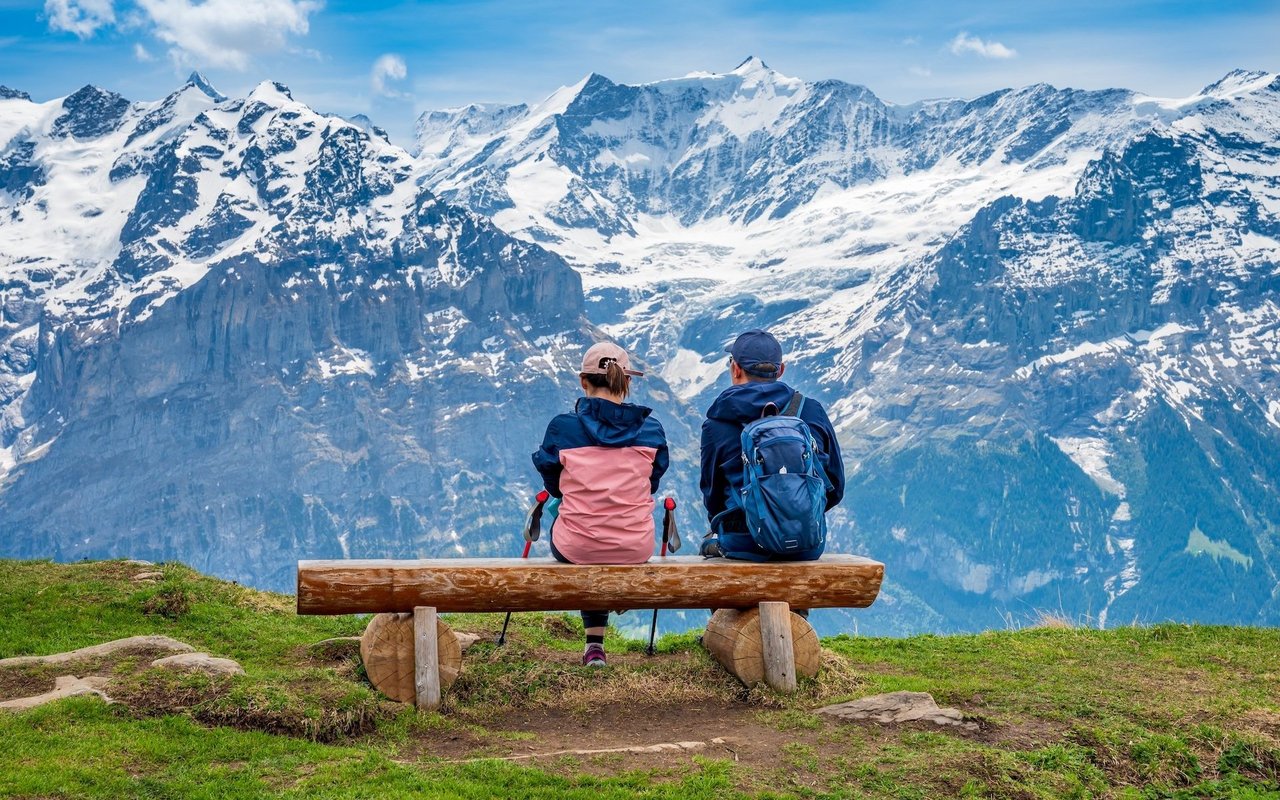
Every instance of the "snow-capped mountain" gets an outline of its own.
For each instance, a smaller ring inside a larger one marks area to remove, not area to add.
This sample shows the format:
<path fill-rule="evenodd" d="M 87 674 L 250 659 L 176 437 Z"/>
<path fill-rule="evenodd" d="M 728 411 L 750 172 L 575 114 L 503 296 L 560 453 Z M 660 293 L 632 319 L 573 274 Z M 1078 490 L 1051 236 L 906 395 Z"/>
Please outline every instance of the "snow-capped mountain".
<path fill-rule="evenodd" d="M 1046 611 L 1108 624 L 1169 618 L 1280 624 L 1276 547 L 1280 521 L 1280 78 L 1237 71 L 1183 100 L 1035 85 L 976 98 L 894 105 L 855 85 L 788 79 L 751 58 L 732 71 L 627 87 L 595 74 L 532 106 L 471 106 L 422 116 L 416 157 L 390 144 L 372 121 L 318 114 L 269 81 L 244 98 L 225 99 L 197 75 L 164 100 L 139 104 L 94 86 L 46 103 L 0 87 L 0 554 L 179 558 L 224 576 L 282 589 L 297 557 L 512 553 L 533 477 L 527 458 L 549 417 L 572 401 L 574 355 L 602 331 L 628 344 L 651 368 L 638 400 L 655 406 L 677 451 L 671 480 L 695 539 L 697 413 L 725 383 L 723 346 L 741 328 L 772 327 L 789 351 L 787 378 L 830 408 L 848 457 L 849 496 L 831 522 L 833 549 L 867 553 L 889 565 L 883 600 L 866 613 L 815 616 L 824 632 L 951 630 L 1008 625 Z"/>
<path fill-rule="evenodd" d="M 734 71 L 626 87 L 595 74 L 531 107 L 468 109 L 424 116 L 418 166 L 440 196 L 468 205 L 517 237 L 544 243 L 583 273 L 590 318 L 650 357 L 680 395 L 704 407 L 722 382 L 724 342 L 737 330 L 758 324 L 778 331 L 792 356 L 788 375 L 832 407 L 853 473 L 839 544 L 876 555 L 890 565 L 886 603 L 859 617 L 881 630 L 1007 625 L 1045 611 L 1107 623 L 1173 618 L 1280 623 L 1275 535 L 1280 528 L 1280 387 L 1275 376 L 1280 357 L 1280 77 L 1239 70 L 1185 99 L 1159 99 L 1124 90 L 1086 92 L 1039 85 L 965 99 L 892 106 L 858 85 L 788 79 L 750 58 Z"/>
<path fill-rule="evenodd" d="M 198 75 L 161 102 L 135 103 L 94 86 L 44 104 L 7 91 L 0 106 L 0 553 L 66 559 L 128 554 L 143 558 L 178 558 L 226 577 L 277 588 L 289 588 L 296 558 L 347 555 L 505 554 L 516 550 L 519 524 L 535 481 L 529 459 L 551 414 L 568 408 L 577 390 L 572 361 L 598 333 L 584 318 L 580 277 L 552 252 L 506 235 L 482 217 L 441 201 L 415 179 L 413 159 L 364 124 L 315 113 L 278 84 L 262 83 L 247 98 L 227 100 Z M 675 436 L 690 440 L 687 414 L 656 380 L 639 387 Z"/>
<path fill-rule="evenodd" d="M 901 108 L 885 103 L 866 88 L 831 80 L 810 84 L 778 74 L 753 57 L 728 74 L 703 74 L 638 86 L 619 85 L 596 73 L 533 107 L 470 107 L 452 112 L 430 112 L 420 119 L 419 159 L 442 194 L 501 215 L 508 227 L 541 228 L 544 235 L 558 235 L 558 228 L 592 228 L 606 237 L 633 230 L 640 216 L 670 217 L 686 226 L 715 218 L 747 223 L 760 218 L 780 219 L 824 193 L 946 165 L 951 169 L 1009 164 L 1049 166 L 1087 145 L 1094 152 L 1140 128 L 1159 111 L 1143 108 L 1129 91 L 1059 91 L 1043 84 L 969 100 L 930 101 Z"/>
<path fill-rule="evenodd" d="M 532 107 L 476 108 L 423 115 L 419 160 L 427 182 L 444 198 L 465 204 L 515 235 L 553 247 L 583 274 L 595 320 L 608 324 L 627 316 L 616 331 L 644 339 L 667 378 L 687 394 L 704 388 L 719 369 L 662 332 L 683 328 L 705 301 L 697 287 L 725 287 L 780 303 L 809 303 L 816 283 L 833 298 L 812 316 L 838 320 L 882 296 L 883 279 L 936 249 L 984 205 L 1005 194 L 1034 199 L 1069 193 L 1088 162 L 1140 133 L 1252 85 L 1242 76 L 1219 83 L 1187 102 L 1162 101 L 1119 90 L 1084 92 L 1040 85 L 994 93 L 971 101 L 940 100 L 895 107 L 863 88 L 835 81 L 808 83 L 779 75 L 753 57 L 726 75 L 699 74 L 640 86 L 617 85 L 596 74 Z M 659 285 L 667 288 L 661 308 L 645 308 L 644 299 Z M 452 136 L 440 132 L 451 115 L 459 120 Z"/>

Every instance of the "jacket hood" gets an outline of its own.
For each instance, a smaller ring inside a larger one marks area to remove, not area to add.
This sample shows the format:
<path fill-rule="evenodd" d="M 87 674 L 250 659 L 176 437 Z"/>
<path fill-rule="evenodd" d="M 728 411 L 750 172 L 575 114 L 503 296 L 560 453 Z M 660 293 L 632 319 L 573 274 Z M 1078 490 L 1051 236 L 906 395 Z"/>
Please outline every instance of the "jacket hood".
<path fill-rule="evenodd" d="M 760 418 L 761 413 L 767 404 L 773 402 L 781 411 L 794 395 L 794 389 L 781 381 L 769 381 L 767 382 L 752 382 L 730 387 L 720 394 L 711 405 L 707 413 L 708 418 L 735 423 L 745 424 Z"/>
<path fill-rule="evenodd" d="M 580 397 L 576 403 L 575 410 L 588 436 L 598 445 L 611 446 L 625 446 L 637 437 L 646 419 L 651 413 L 651 408 L 629 403 L 617 404 L 601 398 Z"/>

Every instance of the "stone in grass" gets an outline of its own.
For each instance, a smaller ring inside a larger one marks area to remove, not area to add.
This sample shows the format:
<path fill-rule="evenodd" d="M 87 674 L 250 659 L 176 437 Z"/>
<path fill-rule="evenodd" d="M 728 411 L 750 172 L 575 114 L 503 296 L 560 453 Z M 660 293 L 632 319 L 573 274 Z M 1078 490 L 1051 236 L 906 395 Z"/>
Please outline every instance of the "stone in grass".
<path fill-rule="evenodd" d="M 976 722 L 965 720 L 963 713 L 956 709 L 939 707 L 929 693 L 900 691 L 865 698 L 818 709 L 816 713 L 848 720 L 865 720 L 885 724 L 912 722 L 924 722 L 942 726 L 953 726 L 976 732 L 980 728 Z"/>
<path fill-rule="evenodd" d="M 307 649 L 312 658 L 328 661 L 334 661 L 359 655 L 361 636 L 345 636 L 327 639 L 307 645 Z"/>
<path fill-rule="evenodd" d="M 244 675 L 244 670 L 237 662 L 231 659 L 214 657 L 207 653 L 196 652 L 169 656 L 152 661 L 149 666 L 189 672 L 200 672 L 210 675 Z"/>

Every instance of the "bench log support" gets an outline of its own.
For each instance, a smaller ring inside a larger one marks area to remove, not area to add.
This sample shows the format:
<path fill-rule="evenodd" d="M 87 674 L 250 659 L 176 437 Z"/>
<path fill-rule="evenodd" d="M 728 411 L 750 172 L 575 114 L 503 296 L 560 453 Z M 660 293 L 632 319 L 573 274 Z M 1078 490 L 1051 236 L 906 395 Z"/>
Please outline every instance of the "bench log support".
<path fill-rule="evenodd" d="M 388 698 L 399 702 L 416 703 L 418 695 L 417 684 L 418 644 L 413 613 L 381 613 L 371 619 L 361 639 L 360 652 L 369 681 Z M 458 638 L 447 624 L 437 614 L 436 629 L 437 674 L 442 695 L 456 681 L 462 665 L 462 649 Z"/>
<path fill-rule="evenodd" d="M 416 705 L 419 711 L 436 711 L 441 705 L 441 693 L 437 629 L 437 616 L 435 607 L 414 607 L 414 650 Z"/>
<path fill-rule="evenodd" d="M 789 691 L 786 681 L 770 681 L 766 673 L 766 637 L 763 632 L 763 617 L 759 608 L 741 609 L 720 609 L 714 613 L 703 637 L 703 644 L 714 659 L 748 687 L 764 682 L 780 691 Z M 799 677 L 816 677 L 821 660 L 820 643 L 815 631 L 804 618 L 788 610 L 782 617 L 789 627 L 790 645 L 784 644 L 775 630 L 778 646 L 774 648 L 774 663 L 780 661 L 790 669 L 792 688 Z"/>
<path fill-rule="evenodd" d="M 786 602 L 764 602 L 759 605 L 760 626 L 765 682 L 776 691 L 787 693 L 794 692 L 797 687 L 790 607 Z"/>

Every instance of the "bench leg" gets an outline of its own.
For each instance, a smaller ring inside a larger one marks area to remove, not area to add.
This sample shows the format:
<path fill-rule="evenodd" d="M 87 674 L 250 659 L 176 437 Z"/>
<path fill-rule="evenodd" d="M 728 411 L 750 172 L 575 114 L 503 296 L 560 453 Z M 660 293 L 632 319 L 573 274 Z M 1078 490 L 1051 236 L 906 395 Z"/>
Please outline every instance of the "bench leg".
<path fill-rule="evenodd" d="M 765 682 L 776 691 L 790 693 L 795 691 L 797 687 L 794 646 L 789 605 L 785 602 L 762 602 L 759 606 L 760 630 L 763 653 Z"/>
<path fill-rule="evenodd" d="M 413 613 L 414 621 L 414 652 L 416 705 L 419 711 L 433 711 L 439 709 L 441 702 L 441 694 L 437 629 L 437 615 L 435 607 L 415 607 Z"/>

